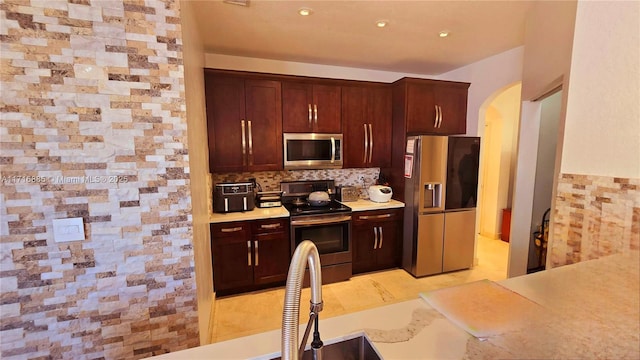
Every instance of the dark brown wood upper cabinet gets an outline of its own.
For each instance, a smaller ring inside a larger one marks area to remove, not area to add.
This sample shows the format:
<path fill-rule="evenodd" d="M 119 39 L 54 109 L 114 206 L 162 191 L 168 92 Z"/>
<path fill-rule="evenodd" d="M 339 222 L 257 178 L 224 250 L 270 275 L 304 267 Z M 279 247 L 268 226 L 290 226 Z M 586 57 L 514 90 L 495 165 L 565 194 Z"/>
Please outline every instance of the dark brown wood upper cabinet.
<path fill-rule="evenodd" d="M 341 90 L 339 86 L 298 82 L 283 81 L 282 87 L 283 131 L 289 133 L 307 133 L 311 132 L 322 133 L 341 133 Z"/>
<path fill-rule="evenodd" d="M 428 134 L 445 135 L 466 134 L 466 119 L 468 83 L 463 83 L 422 79 L 405 78 L 395 83 L 394 99 L 395 107 L 394 112 L 402 112 L 406 125 L 406 133 L 410 135 Z"/>
<path fill-rule="evenodd" d="M 342 91 L 342 125 L 345 141 L 345 147 L 344 168 L 389 167 L 391 163 L 392 117 L 392 95 L 391 88 L 387 86 L 343 86 Z"/>
<path fill-rule="evenodd" d="M 206 106 L 210 163 L 210 171 L 219 173 L 224 172 L 257 171 L 279 170 L 283 169 L 282 152 L 282 116 L 281 83 L 277 81 L 224 76 L 205 71 Z"/>

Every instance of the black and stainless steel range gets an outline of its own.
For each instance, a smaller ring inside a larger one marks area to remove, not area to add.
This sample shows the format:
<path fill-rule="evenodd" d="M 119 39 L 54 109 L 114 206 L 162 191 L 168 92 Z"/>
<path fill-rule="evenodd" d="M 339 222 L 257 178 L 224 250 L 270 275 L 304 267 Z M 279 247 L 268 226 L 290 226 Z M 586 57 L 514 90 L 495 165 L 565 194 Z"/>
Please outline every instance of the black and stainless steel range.
<path fill-rule="evenodd" d="M 320 254 L 320 260 L 322 267 L 322 283 L 328 283 L 346 280 L 350 278 L 352 274 L 351 218 L 351 209 L 335 200 L 335 185 L 334 180 L 313 180 L 311 181 L 290 181 L 281 183 L 282 199 L 283 206 L 290 212 L 291 253 L 293 254 L 298 244 L 304 240 L 311 240 L 316 246 Z M 326 192 L 330 198 L 327 204 L 317 205 L 317 202 L 308 201 L 309 195 L 315 192 Z"/>

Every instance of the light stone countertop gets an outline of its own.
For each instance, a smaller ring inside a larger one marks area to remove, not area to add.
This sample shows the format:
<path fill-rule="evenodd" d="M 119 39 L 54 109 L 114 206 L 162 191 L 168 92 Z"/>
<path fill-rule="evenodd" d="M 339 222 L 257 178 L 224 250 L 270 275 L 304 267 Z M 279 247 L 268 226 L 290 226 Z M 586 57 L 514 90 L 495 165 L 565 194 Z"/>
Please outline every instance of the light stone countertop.
<path fill-rule="evenodd" d="M 477 339 L 457 326 L 423 300 L 416 299 L 323 320 L 320 312 L 320 331 L 323 341 L 327 344 L 364 333 L 370 338 L 380 355 L 385 359 L 483 359 L 506 358 L 597 358 L 640 359 L 640 252 L 634 250 L 629 254 L 615 255 L 500 281 L 500 285 L 517 293 L 542 306 L 543 312 L 541 317 L 518 320 L 529 325 L 521 330 L 512 330 L 484 339 Z M 153 359 L 268 359 L 280 352 L 280 330 L 267 332 L 159 356 Z M 300 335 L 305 330 L 302 325 Z"/>
<path fill-rule="evenodd" d="M 268 208 L 254 208 L 254 210 L 243 212 L 219 213 L 214 213 L 209 215 L 210 223 L 220 223 L 236 221 L 243 221 L 276 218 L 289 217 L 289 212 L 282 206 L 278 207 Z"/>
<path fill-rule="evenodd" d="M 390 209 L 397 208 L 402 208 L 406 205 L 399 201 L 391 199 L 389 202 L 381 203 L 375 202 L 368 200 L 360 199 L 356 201 L 344 202 L 340 202 L 343 204 L 351 208 L 355 212 L 361 211 L 376 210 Z"/>
<path fill-rule="evenodd" d="M 209 215 L 209 223 L 221 223 L 237 221 L 243 221 L 276 218 L 289 217 L 289 213 L 284 206 L 269 208 L 255 208 L 251 211 L 242 212 L 220 213 L 214 213 Z M 359 199 L 358 201 L 350 202 L 343 202 L 343 204 L 350 207 L 355 212 L 359 211 L 387 209 L 404 207 L 404 203 L 393 199 L 385 203 L 377 203 L 369 200 Z"/>

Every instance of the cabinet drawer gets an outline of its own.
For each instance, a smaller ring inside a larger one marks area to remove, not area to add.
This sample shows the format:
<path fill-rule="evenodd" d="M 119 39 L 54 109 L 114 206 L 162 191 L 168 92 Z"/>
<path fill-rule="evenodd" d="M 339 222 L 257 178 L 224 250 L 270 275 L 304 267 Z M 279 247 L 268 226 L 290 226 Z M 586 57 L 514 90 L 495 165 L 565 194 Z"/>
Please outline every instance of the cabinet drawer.
<path fill-rule="evenodd" d="M 389 209 L 387 210 L 379 210 L 359 212 L 354 212 L 352 216 L 354 225 L 370 222 L 398 221 L 401 217 L 402 213 L 402 209 Z"/>
<path fill-rule="evenodd" d="M 237 238 L 245 238 L 249 236 L 250 232 L 250 222 L 231 222 L 225 223 L 210 224 L 212 241 L 218 238 L 226 238 L 230 237 Z"/>
<path fill-rule="evenodd" d="M 289 224 L 287 218 L 281 218 L 277 219 L 272 219 L 258 220 L 253 222 L 253 230 L 254 234 L 258 234 L 271 233 L 279 232 L 288 231 Z"/>

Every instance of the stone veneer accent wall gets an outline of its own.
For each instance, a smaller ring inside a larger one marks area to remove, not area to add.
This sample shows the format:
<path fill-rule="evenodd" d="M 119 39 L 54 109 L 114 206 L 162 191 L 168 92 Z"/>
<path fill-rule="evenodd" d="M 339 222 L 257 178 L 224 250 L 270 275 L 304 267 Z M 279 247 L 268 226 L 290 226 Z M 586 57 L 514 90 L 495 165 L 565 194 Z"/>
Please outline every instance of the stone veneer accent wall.
<path fill-rule="evenodd" d="M 114 359 L 139 358 L 199 345 L 194 266 L 180 18 L 179 1 L 68 0 L 4 0 L 0 3 L 1 117 L 0 257 L 0 355 L 1 359 L 24 358 Z M 54 242 L 52 219 L 78 217 L 84 219 L 85 241 Z"/>
<path fill-rule="evenodd" d="M 631 179 L 601 176 L 566 174 L 561 174 L 558 185 L 552 227 L 553 234 L 549 247 L 549 266 L 554 267 L 597 258 L 608 255 L 640 249 L 640 179 Z"/>

